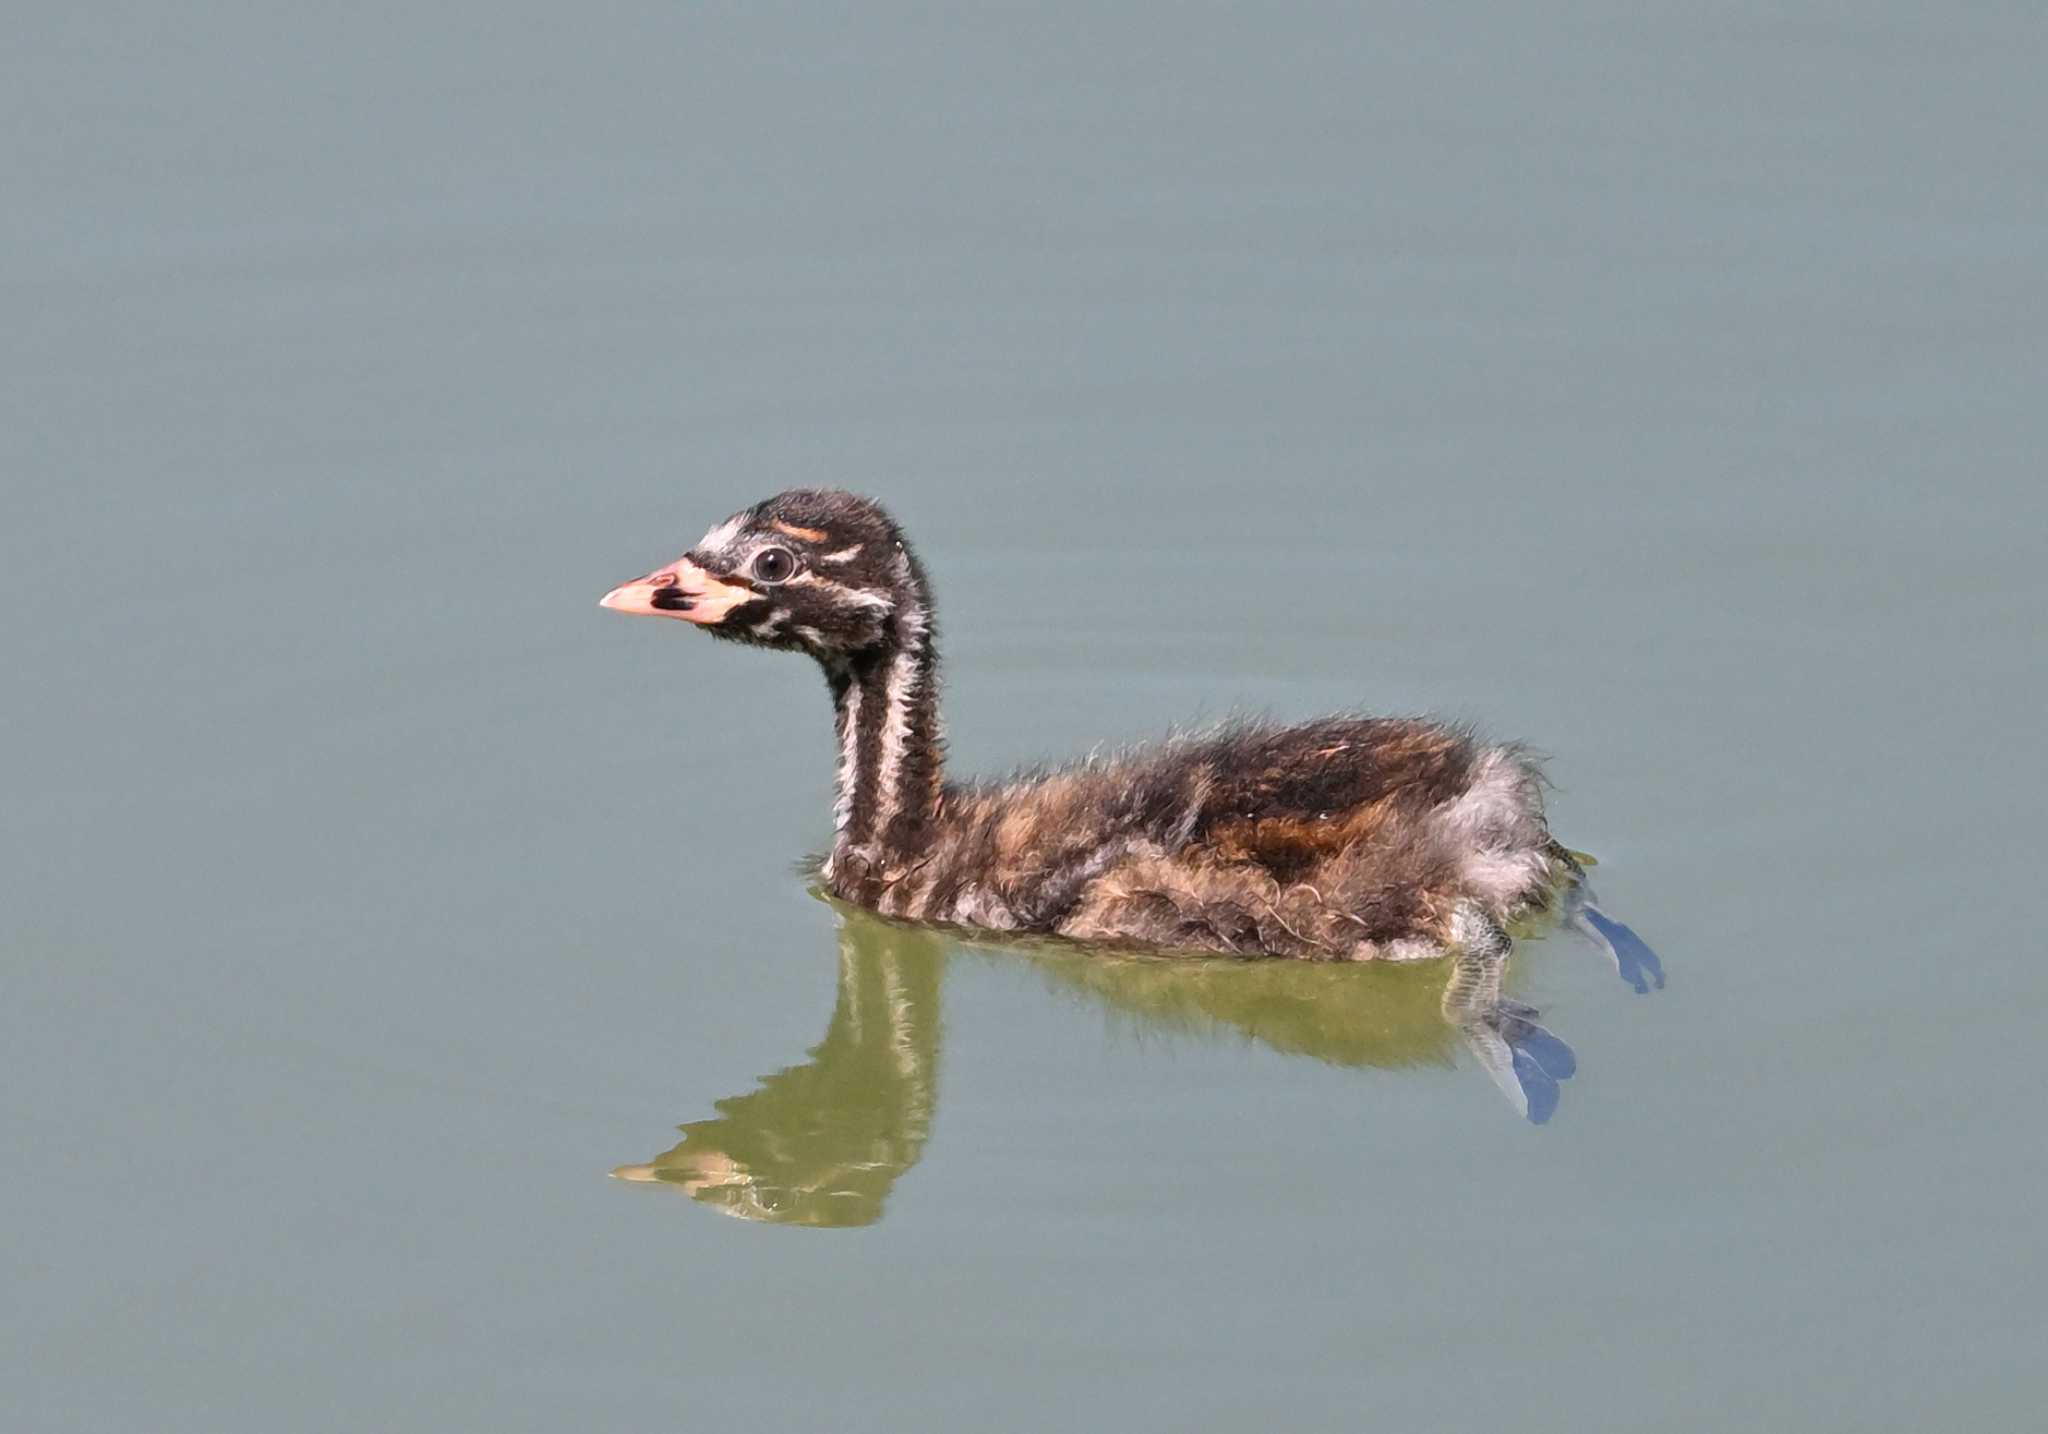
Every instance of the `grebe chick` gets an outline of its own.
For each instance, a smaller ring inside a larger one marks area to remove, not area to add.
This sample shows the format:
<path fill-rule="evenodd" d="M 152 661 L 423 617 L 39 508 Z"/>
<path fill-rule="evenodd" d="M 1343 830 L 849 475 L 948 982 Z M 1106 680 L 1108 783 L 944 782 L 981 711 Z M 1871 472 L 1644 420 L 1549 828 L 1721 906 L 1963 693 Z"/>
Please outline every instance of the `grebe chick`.
<path fill-rule="evenodd" d="M 1428 720 L 1340 716 L 1288 726 L 1246 721 L 1108 757 L 991 782 L 946 782 L 932 601 L 924 569 L 893 520 L 874 502 L 842 491 L 790 490 L 732 516 L 678 560 L 606 594 L 605 608 L 690 622 L 724 639 L 811 655 L 822 667 L 835 709 L 839 747 L 834 842 L 821 874 L 830 893 L 893 918 L 1147 948 L 1329 961 L 1404 960 L 1454 953 L 1495 964 L 1509 952 L 1508 923 L 1562 898 L 1563 915 L 1614 954 L 1601 926 L 1589 920 L 1577 861 L 1546 830 L 1538 769 L 1525 753 Z"/>

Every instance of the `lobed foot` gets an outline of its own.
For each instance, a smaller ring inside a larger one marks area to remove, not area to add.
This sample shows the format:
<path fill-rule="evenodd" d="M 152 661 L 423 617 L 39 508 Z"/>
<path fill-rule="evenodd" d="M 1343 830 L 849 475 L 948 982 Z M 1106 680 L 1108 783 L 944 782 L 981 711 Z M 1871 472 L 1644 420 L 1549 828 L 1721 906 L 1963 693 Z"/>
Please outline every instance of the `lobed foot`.
<path fill-rule="evenodd" d="M 1497 1010 L 1473 1015 L 1456 1023 L 1466 1045 L 1510 1103 L 1532 1124 L 1543 1125 L 1553 1116 L 1561 1098 L 1560 1083 L 1576 1074 L 1576 1055 L 1566 1042 L 1528 1017 Z"/>
<path fill-rule="evenodd" d="M 1442 1001 L 1445 1018 L 1458 1029 L 1472 1053 L 1517 1111 L 1533 1124 L 1543 1124 L 1553 1116 L 1560 1099 L 1559 1083 L 1576 1073 L 1576 1056 L 1569 1045 L 1537 1022 L 1538 1009 L 1502 995 L 1501 984 L 1512 945 L 1499 923 L 1474 906 L 1460 909 L 1456 930 L 1459 947 Z"/>
<path fill-rule="evenodd" d="M 1585 902 L 1573 914 L 1571 924 L 1605 951 L 1614 962 L 1617 974 L 1639 994 L 1647 994 L 1653 989 L 1664 989 L 1665 975 L 1661 959 L 1629 926 L 1608 917 L 1595 906 Z"/>

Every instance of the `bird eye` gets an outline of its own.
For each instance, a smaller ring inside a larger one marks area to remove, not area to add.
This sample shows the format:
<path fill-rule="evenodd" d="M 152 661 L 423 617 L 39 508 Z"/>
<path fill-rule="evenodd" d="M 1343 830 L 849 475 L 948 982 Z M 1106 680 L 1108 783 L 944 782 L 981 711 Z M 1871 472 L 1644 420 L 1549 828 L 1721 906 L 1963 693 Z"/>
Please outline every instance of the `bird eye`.
<path fill-rule="evenodd" d="M 781 583 L 791 577 L 796 569 L 796 559 L 790 551 L 781 547 L 768 547 L 755 554 L 750 566 L 752 576 L 758 581 L 771 584 Z"/>

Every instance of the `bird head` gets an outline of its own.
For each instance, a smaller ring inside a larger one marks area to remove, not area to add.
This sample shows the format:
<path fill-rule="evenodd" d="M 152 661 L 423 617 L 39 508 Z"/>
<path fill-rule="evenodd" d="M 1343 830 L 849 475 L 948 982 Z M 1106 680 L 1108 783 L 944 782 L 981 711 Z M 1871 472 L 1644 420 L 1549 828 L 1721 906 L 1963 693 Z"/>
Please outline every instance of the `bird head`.
<path fill-rule="evenodd" d="M 719 637 L 782 650 L 804 651 L 831 665 L 926 635 L 930 623 L 923 572 L 894 521 L 873 501 L 841 491 L 802 489 L 786 491 L 729 517 L 678 558 L 605 594 L 600 605 L 624 613 L 679 619 Z"/>

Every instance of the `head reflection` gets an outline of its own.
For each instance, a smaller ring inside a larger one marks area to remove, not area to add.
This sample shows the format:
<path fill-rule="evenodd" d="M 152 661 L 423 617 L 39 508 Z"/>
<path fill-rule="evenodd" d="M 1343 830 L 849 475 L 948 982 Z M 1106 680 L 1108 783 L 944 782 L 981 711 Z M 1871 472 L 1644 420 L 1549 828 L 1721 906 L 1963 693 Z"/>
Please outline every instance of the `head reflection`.
<path fill-rule="evenodd" d="M 804 1062 L 766 1076 L 754 1091 L 717 1101 L 717 1116 L 679 1127 L 684 1139 L 652 1160 L 613 1171 L 621 1179 L 666 1185 L 726 1214 L 755 1221 L 827 1227 L 862 1226 L 878 1220 L 894 1183 L 920 1159 L 933 1122 L 941 1032 L 940 991 L 948 951 L 968 946 L 960 937 L 892 925 L 850 907 L 839 909 L 837 998 L 825 1035 Z M 1053 988 L 1080 994 L 1146 1026 L 1255 1041 L 1280 1052 L 1356 1068 L 1454 1067 L 1461 1046 L 1484 1069 L 1513 1107 L 1533 1124 L 1548 1121 L 1577 1062 L 1569 1045 L 1534 1021 L 1536 1011 L 1503 994 L 1507 961 L 1474 957 L 1406 964 L 1335 965 L 1119 955 L 1064 946 L 1010 943 L 990 950 L 995 959 L 1030 961 Z"/>
<path fill-rule="evenodd" d="M 672 1185 L 698 1202 L 743 1219 L 812 1226 L 859 1226 L 875 1222 L 897 1177 L 917 1162 L 928 1136 L 934 1108 L 940 1023 L 939 990 L 945 947 L 937 937 L 854 915 L 840 922 L 837 1001 L 824 1037 L 804 1062 L 763 1078 L 757 1090 L 716 1102 L 717 1117 L 681 1126 L 683 1141 L 646 1164 L 621 1167 L 613 1173 L 623 1179 Z"/>

